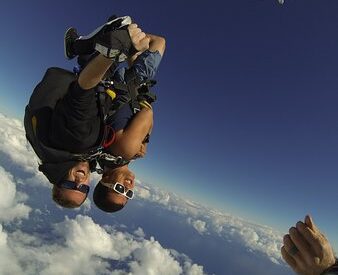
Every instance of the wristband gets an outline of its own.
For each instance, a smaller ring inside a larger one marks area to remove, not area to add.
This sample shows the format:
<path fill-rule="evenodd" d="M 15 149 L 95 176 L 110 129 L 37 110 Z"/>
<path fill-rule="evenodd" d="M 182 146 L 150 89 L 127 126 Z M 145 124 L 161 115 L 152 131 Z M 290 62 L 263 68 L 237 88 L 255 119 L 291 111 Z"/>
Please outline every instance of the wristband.
<path fill-rule="evenodd" d="M 336 257 L 336 260 L 335 264 L 330 267 L 321 273 L 321 275 L 334 275 L 338 274 L 338 260 Z"/>

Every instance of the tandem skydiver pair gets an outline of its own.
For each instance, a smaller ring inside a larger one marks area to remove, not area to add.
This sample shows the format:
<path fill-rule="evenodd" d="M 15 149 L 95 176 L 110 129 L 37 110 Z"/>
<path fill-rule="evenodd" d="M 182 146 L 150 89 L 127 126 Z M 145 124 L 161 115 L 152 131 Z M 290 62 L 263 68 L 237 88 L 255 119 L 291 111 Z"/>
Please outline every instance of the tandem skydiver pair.
<path fill-rule="evenodd" d="M 130 161 L 145 156 L 153 124 L 153 115 L 152 104 L 157 97 L 149 90 L 155 84 L 154 77 L 165 49 L 165 38 L 143 32 L 128 16 L 121 17 L 111 16 L 107 22 L 87 36 L 78 36 L 76 29 L 70 28 L 65 35 L 65 54 L 68 59 L 77 58 L 78 63 L 73 72 L 54 67 L 48 69 L 42 80 L 35 88 L 26 109 L 24 122 L 27 138 L 40 160 L 39 169 L 53 185 L 52 195 L 55 202 L 64 207 L 71 208 L 79 207 L 86 199 L 89 191 L 90 173 L 96 171 L 102 174 L 102 178 L 95 188 L 93 195 L 94 202 L 103 211 L 112 212 L 122 209 L 129 199 L 133 198 L 135 175 L 127 168 Z"/>

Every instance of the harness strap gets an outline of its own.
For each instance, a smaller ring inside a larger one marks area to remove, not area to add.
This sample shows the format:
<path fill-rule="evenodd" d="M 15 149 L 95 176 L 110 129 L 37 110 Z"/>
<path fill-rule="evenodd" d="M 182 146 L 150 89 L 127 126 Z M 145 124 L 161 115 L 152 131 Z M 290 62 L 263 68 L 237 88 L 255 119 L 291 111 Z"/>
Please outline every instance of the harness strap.
<path fill-rule="evenodd" d="M 156 83 L 156 81 L 154 80 L 147 80 L 140 85 L 138 89 L 138 97 L 137 97 L 139 102 L 144 101 L 145 101 L 150 104 L 151 104 L 156 101 L 157 98 L 155 94 L 150 91 L 150 87 L 153 87 Z"/>
<path fill-rule="evenodd" d="M 115 132 L 111 126 L 107 125 L 105 125 L 105 136 L 103 141 L 103 145 L 101 145 L 105 148 L 108 148 L 110 145 L 114 143 L 115 139 Z"/>
<path fill-rule="evenodd" d="M 134 70 L 128 70 L 128 77 L 129 79 L 127 83 L 128 90 L 131 98 L 131 106 L 134 113 L 140 111 L 141 107 L 140 102 L 142 102 L 146 101 L 150 104 L 152 104 L 156 99 L 156 95 L 150 92 L 150 87 L 154 86 L 157 82 L 154 80 L 150 80 L 144 81 L 138 76 Z"/>
<path fill-rule="evenodd" d="M 103 136 L 101 144 L 97 152 L 91 152 L 87 157 L 91 159 L 95 158 L 95 160 L 99 163 L 102 168 L 105 165 L 111 167 L 117 167 L 125 165 L 129 163 L 129 161 L 124 159 L 120 156 L 114 156 L 107 153 L 103 153 L 103 150 L 108 147 L 114 142 L 115 138 L 115 134 L 113 130 L 110 125 L 119 109 L 129 102 L 129 97 L 127 93 L 117 94 L 115 98 L 113 98 L 108 94 L 106 93 L 108 86 L 103 84 L 98 86 L 96 90 L 98 96 L 101 121 L 104 123 Z M 112 99 L 112 105 L 107 111 L 106 107 L 106 99 L 109 95 Z M 119 85 L 120 88 L 126 89 L 126 85 Z"/>
<path fill-rule="evenodd" d="M 106 166 L 113 169 L 122 166 L 127 165 L 131 162 L 124 159 L 120 156 L 116 156 L 118 157 L 105 153 L 104 153 L 100 155 L 100 156 L 97 160 L 97 161 L 102 168 Z"/>
<path fill-rule="evenodd" d="M 109 81 L 102 81 L 101 85 L 98 85 L 97 90 L 100 108 L 100 112 L 101 120 L 104 124 L 104 137 L 101 144 L 102 150 L 96 159 L 101 167 L 107 166 L 113 168 L 125 165 L 127 165 L 130 161 L 124 159 L 120 156 L 114 156 L 103 152 L 103 149 L 109 147 L 114 141 L 114 136 L 108 139 L 111 129 L 110 125 L 113 121 L 117 112 L 126 104 L 129 104 L 134 114 L 135 114 L 141 110 L 141 106 L 151 109 L 151 105 L 156 99 L 156 95 L 150 92 L 150 88 L 156 84 L 156 81 L 150 80 L 142 82 L 140 78 L 135 73 L 133 70 L 129 70 L 129 79 L 127 84 L 121 83 L 113 83 Z M 108 110 L 105 108 L 106 104 L 106 97 L 111 95 L 106 93 L 107 89 L 110 89 L 111 86 L 113 91 L 117 91 L 112 101 L 112 104 Z"/>

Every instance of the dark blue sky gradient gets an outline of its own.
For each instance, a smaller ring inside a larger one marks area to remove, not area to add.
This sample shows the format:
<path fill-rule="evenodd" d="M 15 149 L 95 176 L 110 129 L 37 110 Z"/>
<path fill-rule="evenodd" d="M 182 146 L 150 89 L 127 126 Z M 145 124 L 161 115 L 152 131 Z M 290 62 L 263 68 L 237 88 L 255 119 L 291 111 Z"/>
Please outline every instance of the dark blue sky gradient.
<path fill-rule="evenodd" d="M 22 1 L 0 2 L 0 27 L 2 35 L 0 57 L 1 111 L 22 117 L 24 107 L 33 88 L 48 66 L 59 66 L 71 69 L 75 63 L 63 59 L 63 33 L 68 26 L 75 26 L 83 34 L 88 33 L 113 13 L 132 16 L 145 31 L 163 35 L 167 40 L 167 50 L 159 71 L 156 90 L 159 99 L 155 108 L 155 127 L 147 158 L 132 166 L 140 178 L 156 183 L 244 217 L 285 230 L 307 213 L 311 213 L 332 239 L 338 237 L 333 235 L 338 225 L 336 201 L 338 174 L 338 125 L 337 121 L 338 55 L 338 2 L 331 0 L 320 1 L 308 0 L 286 0 L 283 6 L 272 0 L 190 1 L 74 1 L 31 1 L 23 6 Z"/>

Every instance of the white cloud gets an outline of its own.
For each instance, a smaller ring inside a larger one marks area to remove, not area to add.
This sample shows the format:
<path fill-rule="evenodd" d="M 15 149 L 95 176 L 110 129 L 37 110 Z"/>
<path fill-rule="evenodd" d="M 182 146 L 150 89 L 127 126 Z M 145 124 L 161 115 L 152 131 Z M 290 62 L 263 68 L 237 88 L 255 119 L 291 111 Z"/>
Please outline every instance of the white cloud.
<path fill-rule="evenodd" d="M 147 186 L 140 183 L 136 189 L 136 196 L 140 199 L 157 203 L 167 209 L 186 217 L 187 223 L 195 229 L 199 234 L 216 234 L 224 239 L 225 242 L 236 242 L 240 245 L 245 247 L 250 251 L 263 253 L 270 260 L 274 263 L 284 264 L 280 252 L 280 248 L 282 245 L 282 234 L 279 232 L 269 227 L 255 224 L 244 220 L 201 205 L 191 201 L 184 199 L 173 193 L 166 192 L 154 186 Z"/>
<path fill-rule="evenodd" d="M 1 161 L 9 161 L 20 167 L 22 169 L 27 172 L 34 174 L 37 172 L 37 167 L 38 159 L 34 153 L 31 147 L 26 140 L 24 132 L 24 128 L 22 122 L 16 119 L 9 118 L 0 113 L 0 155 L 2 155 Z"/>
<path fill-rule="evenodd" d="M 130 262 L 129 265 L 131 269 L 131 274 L 165 274 L 170 275 L 181 274 L 183 270 L 178 262 L 171 255 L 169 250 L 163 249 L 161 245 L 151 237 L 150 240 L 143 241 L 142 245 L 133 251 L 134 261 Z"/>
<path fill-rule="evenodd" d="M 139 180 L 136 180 L 136 187 L 135 189 L 137 193 L 137 197 L 140 198 L 148 200 L 152 200 L 151 197 L 151 193 L 150 188 L 144 185 L 140 189 L 139 187 L 141 183 Z"/>
<path fill-rule="evenodd" d="M 177 259 L 179 258 L 182 261 L 180 262 L 184 262 L 183 267 L 183 273 L 187 275 L 199 275 L 204 274 L 203 267 L 199 265 L 192 263 L 191 259 L 186 255 L 182 253 L 176 252 L 178 251 L 171 249 L 173 250 L 170 250 L 172 255 Z"/>
<path fill-rule="evenodd" d="M 162 190 L 158 189 L 157 189 L 155 193 L 149 186 L 144 185 L 140 186 L 141 182 L 140 181 L 136 181 L 136 189 L 135 187 L 137 197 L 143 199 L 151 201 L 170 207 L 170 205 L 168 205 L 170 199 L 170 195 L 166 192 Z"/>
<path fill-rule="evenodd" d="M 142 228 L 140 227 L 138 227 L 137 230 L 134 231 L 134 233 L 135 235 L 140 237 L 143 238 L 145 237 L 145 234 Z"/>
<path fill-rule="evenodd" d="M 47 243 L 37 236 L 28 235 L 20 231 L 8 234 L 9 242 L 3 245 L 3 235 L 6 240 L 7 234 L 0 231 L 0 251 L 4 251 L 7 256 L 14 260 L 15 265 L 11 268 L 16 268 L 15 274 L 40 274 L 44 275 L 65 274 L 146 274 L 164 274 L 168 275 L 185 274 L 192 274 L 199 275 L 203 274 L 203 268 L 195 264 L 192 264 L 190 259 L 183 255 L 164 248 L 152 237 L 148 240 L 128 233 L 125 233 L 112 229 L 110 233 L 102 227 L 94 222 L 90 217 L 78 215 L 75 219 L 66 218 L 63 222 L 54 225 L 54 233 L 58 242 Z M 124 264 L 125 268 L 118 270 L 111 266 L 109 260 L 117 260 Z M 181 264 L 177 259 L 181 257 L 185 259 Z"/>
<path fill-rule="evenodd" d="M 84 213 L 88 213 L 91 209 L 91 205 L 92 205 L 91 201 L 88 197 L 81 206 L 82 210 L 83 208 Z"/>
<path fill-rule="evenodd" d="M 18 181 L 18 183 L 25 185 L 37 187 L 46 187 L 51 189 L 52 187 L 52 185 L 51 184 L 43 174 L 43 173 L 36 170 L 34 175 L 30 177 L 28 177 L 24 179 L 19 178 Z M 38 167 L 38 163 L 36 163 L 35 162 L 34 167 Z"/>
<path fill-rule="evenodd" d="M 192 264 L 190 261 L 186 261 L 184 264 L 184 268 L 183 269 L 185 274 L 188 275 L 200 275 L 204 274 L 202 266 L 196 264 Z"/>
<path fill-rule="evenodd" d="M 27 198 L 25 194 L 16 192 L 16 186 L 13 180 L 12 175 L 7 172 L 0 166 L 0 177 L 1 181 L 0 188 L 0 198 L 1 196 L 0 205 L 0 222 L 9 222 L 16 219 L 27 218 L 31 209 L 31 208 L 24 204 L 25 203 L 21 202 Z"/>
<path fill-rule="evenodd" d="M 0 256 L 1 254 L 0 261 L 0 274 L 6 275 L 17 274 L 23 274 L 21 267 L 20 267 L 16 258 L 9 247 L 8 246 L 8 238 L 7 233 L 3 231 L 1 224 L 0 225 Z"/>
<path fill-rule="evenodd" d="M 201 235 L 207 231 L 206 224 L 206 222 L 198 219 L 197 220 L 193 220 L 189 217 L 187 220 L 189 224 L 191 224 Z"/>
<path fill-rule="evenodd" d="M 17 183 L 32 186 L 42 186 L 50 188 L 50 184 L 44 175 L 38 171 L 38 166 L 39 160 L 28 141 L 26 139 L 23 123 L 19 120 L 7 117 L 0 113 L 0 165 L 15 176 Z"/>

